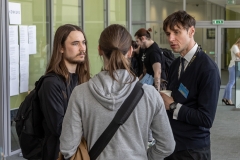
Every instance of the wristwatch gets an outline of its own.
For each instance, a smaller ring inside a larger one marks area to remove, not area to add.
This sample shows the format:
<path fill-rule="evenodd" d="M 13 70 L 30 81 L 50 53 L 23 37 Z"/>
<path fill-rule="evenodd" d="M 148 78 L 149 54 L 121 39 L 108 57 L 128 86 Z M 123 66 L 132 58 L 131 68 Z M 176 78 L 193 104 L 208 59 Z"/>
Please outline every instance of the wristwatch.
<path fill-rule="evenodd" d="M 174 102 L 170 104 L 169 107 L 169 111 L 173 113 L 176 108 L 177 104 L 178 103 Z"/>

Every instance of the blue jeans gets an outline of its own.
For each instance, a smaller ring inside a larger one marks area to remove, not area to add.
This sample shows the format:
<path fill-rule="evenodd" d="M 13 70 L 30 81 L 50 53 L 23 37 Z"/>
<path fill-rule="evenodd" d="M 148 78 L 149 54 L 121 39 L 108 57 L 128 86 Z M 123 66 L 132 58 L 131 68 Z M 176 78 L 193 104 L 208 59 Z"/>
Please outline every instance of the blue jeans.
<path fill-rule="evenodd" d="M 232 88 L 235 83 L 235 65 L 233 66 L 228 68 L 229 72 L 229 80 L 227 85 L 226 86 L 225 91 L 223 97 L 225 99 L 231 100 L 232 94 Z"/>

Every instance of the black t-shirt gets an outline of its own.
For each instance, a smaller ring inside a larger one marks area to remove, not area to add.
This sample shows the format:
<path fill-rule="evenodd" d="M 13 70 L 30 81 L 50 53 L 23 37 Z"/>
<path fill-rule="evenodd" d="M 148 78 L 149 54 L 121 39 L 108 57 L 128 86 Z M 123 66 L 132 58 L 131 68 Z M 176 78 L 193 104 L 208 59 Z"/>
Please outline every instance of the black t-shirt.
<path fill-rule="evenodd" d="M 146 72 L 154 77 L 154 72 L 152 66 L 153 64 L 158 62 L 161 63 L 162 72 L 161 73 L 161 77 L 162 79 L 166 79 L 166 76 L 164 70 L 163 72 L 164 68 L 164 64 L 160 48 L 159 47 L 155 41 L 151 46 L 145 49 L 145 51 L 142 56 L 142 60 L 146 69 Z"/>

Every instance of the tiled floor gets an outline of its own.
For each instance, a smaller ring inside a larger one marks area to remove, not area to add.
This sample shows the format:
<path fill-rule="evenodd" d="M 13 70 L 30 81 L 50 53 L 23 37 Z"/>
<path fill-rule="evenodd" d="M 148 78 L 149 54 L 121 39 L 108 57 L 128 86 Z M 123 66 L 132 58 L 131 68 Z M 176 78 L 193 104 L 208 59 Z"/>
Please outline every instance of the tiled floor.
<path fill-rule="evenodd" d="M 240 160 L 240 110 L 236 110 L 233 106 L 228 106 L 222 105 L 221 99 L 222 99 L 223 90 L 222 88 L 220 92 L 218 106 L 216 115 L 215 120 L 211 129 L 211 142 L 212 160 Z M 18 154 L 5 158 L 8 160 L 24 160 L 23 158 L 18 156 Z M 233 97 L 235 97 L 235 95 L 233 92 Z"/>
<path fill-rule="evenodd" d="M 240 110 L 237 110 L 230 106 L 218 106 L 217 112 L 216 116 L 215 121 L 211 130 L 211 138 L 212 146 L 211 144 L 212 154 L 212 160 L 240 160 Z"/>

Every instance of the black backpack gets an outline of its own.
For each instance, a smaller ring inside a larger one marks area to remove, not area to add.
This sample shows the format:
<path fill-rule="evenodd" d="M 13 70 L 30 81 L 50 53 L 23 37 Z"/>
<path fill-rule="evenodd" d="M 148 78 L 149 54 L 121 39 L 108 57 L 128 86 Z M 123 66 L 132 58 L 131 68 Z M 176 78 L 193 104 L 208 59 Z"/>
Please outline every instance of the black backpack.
<path fill-rule="evenodd" d="M 43 115 L 41 110 L 40 103 L 38 95 L 38 91 L 40 88 L 44 79 L 47 77 L 56 76 L 61 82 L 62 80 L 62 90 L 64 95 L 64 92 L 66 96 L 66 86 L 63 80 L 56 74 L 46 74 L 48 75 L 43 75 L 39 80 L 35 82 L 35 88 L 29 93 L 21 104 L 19 108 L 16 116 L 14 120 L 16 123 L 16 130 L 19 140 L 20 147 L 24 158 L 29 159 L 38 159 L 42 157 L 42 148 L 44 136 L 44 130 L 42 124 L 43 119 Z M 67 103 L 66 101 L 65 104 Z"/>
<path fill-rule="evenodd" d="M 160 48 L 161 52 L 163 56 L 162 56 L 164 59 L 165 68 L 164 66 L 165 70 L 166 76 L 168 76 L 168 72 L 171 64 L 176 58 L 174 56 L 173 52 L 171 50 L 164 48 Z"/>

